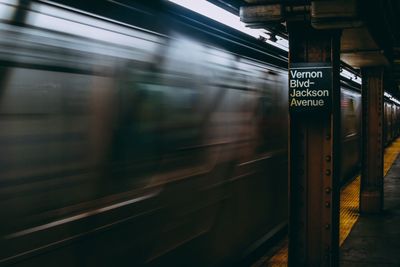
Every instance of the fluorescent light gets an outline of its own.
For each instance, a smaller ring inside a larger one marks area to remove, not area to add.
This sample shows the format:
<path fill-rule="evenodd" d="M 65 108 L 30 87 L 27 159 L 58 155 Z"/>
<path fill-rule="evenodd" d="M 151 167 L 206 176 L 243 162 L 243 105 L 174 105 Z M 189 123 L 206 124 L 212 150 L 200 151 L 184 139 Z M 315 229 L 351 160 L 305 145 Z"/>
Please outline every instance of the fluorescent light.
<path fill-rule="evenodd" d="M 269 31 L 258 29 L 253 29 L 246 27 L 244 23 L 240 21 L 239 17 L 205 0 L 169 0 L 169 1 L 188 9 L 202 15 L 214 20 L 225 25 L 240 31 L 255 38 L 260 39 L 260 38 L 265 39 L 265 42 L 288 52 L 288 43 L 285 39 L 278 37 L 278 41 L 274 42 L 270 40 L 269 41 L 270 35 Z"/>
<path fill-rule="evenodd" d="M 400 101 L 399 101 L 396 99 L 392 97 L 390 100 L 398 105 L 400 105 Z"/>
<path fill-rule="evenodd" d="M 392 98 L 392 95 L 388 93 L 385 91 L 384 94 L 385 97 Z"/>
<path fill-rule="evenodd" d="M 400 105 L 400 101 L 395 98 L 389 93 L 388 94 L 385 90 L 384 95 L 385 97 L 390 98 L 388 99 L 395 103 L 399 105 Z"/>
<path fill-rule="evenodd" d="M 354 74 L 345 69 L 341 69 L 340 74 L 341 76 L 351 80 L 359 84 L 361 84 L 362 80 L 360 76 Z"/>

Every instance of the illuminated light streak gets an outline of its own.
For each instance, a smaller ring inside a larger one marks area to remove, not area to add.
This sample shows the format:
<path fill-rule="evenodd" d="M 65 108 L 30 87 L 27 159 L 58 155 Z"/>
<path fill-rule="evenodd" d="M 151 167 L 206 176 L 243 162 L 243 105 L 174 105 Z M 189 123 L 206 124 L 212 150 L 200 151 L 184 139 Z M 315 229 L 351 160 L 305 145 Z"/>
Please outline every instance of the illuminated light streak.
<path fill-rule="evenodd" d="M 263 40 L 267 43 L 283 50 L 288 51 L 288 40 L 279 36 L 276 36 L 277 40 L 276 42 L 269 40 L 271 33 L 266 30 L 254 29 L 246 27 L 245 23 L 241 22 L 239 17 L 205 0 L 168 0 L 174 3 L 199 14 L 237 30 L 258 39 Z"/>

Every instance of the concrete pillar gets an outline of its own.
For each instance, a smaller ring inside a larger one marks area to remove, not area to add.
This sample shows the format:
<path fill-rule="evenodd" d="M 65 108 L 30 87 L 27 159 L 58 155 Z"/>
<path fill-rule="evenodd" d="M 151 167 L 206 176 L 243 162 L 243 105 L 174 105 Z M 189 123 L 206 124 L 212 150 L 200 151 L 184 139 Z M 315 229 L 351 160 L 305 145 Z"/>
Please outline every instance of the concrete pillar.
<path fill-rule="evenodd" d="M 383 205 L 383 119 L 383 97 L 384 93 L 383 82 L 383 67 L 362 68 L 362 144 L 362 168 L 360 200 L 360 212 L 364 214 L 375 213 L 382 211 Z"/>
<path fill-rule="evenodd" d="M 338 266 L 339 236 L 339 189 L 340 161 L 340 82 L 339 78 L 340 58 L 340 30 L 315 30 L 305 21 L 288 21 L 289 39 L 289 95 L 294 92 L 290 86 L 298 86 L 290 81 L 295 76 L 299 77 L 308 75 L 294 75 L 293 70 L 301 71 L 302 64 L 309 70 L 315 69 L 321 71 L 321 75 L 314 74 L 315 79 L 310 80 L 317 90 L 329 90 L 328 98 L 319 98 L 324 102 L 324 107 L 313 107 L 305 106 L 299 109 L 293 105 L 289 96 L 290 116 L 290 133 L 289 145 L 290 149 L 289 164 L 290 203 L 289 226 L 289 266 Z M 303 91 L 307 89 L 304 83 L 298 90 Z M 308 106 L 307 102 L 298 102 Z M 308 79 L 297 79 L 303 82 Z M 308 98 L 298 97 L 299 100 Z M 315 99 L 310 95 L 308 99 Z M 323 76 L 322 80 L 317 78 Z"/>

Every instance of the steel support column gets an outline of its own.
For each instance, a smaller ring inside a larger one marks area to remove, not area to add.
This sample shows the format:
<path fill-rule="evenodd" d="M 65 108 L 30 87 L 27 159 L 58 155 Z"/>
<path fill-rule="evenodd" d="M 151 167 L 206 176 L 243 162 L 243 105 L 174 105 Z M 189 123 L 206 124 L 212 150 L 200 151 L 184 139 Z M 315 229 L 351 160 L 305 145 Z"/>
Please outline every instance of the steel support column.
<path fill-rule="evenodd" d="M 384 93 L 383 82 L 383 67 L 375 67 L 362 69 L 362 156 L 362 171 L 360 197 L 360 213 L 377 213 L 381 211 L 383 207 L 383 97 Z"/>
<path fill-rule="evenodd" d="M 289 266 L 338 266 L 339 234 L 339 198 L 340 150 L 340 83 L 339 79 L 340 57 L 340 30 L 329 31 L 315 30 L 306 22 L 288 22 L 290 51 L 289 56 L 289 71 L 293 63 L 324 63 L 332 67 L 331 111 L 314 113 L 290 113 L 290 151 L 289 162 L 290 184 L 289 245 Z"/>

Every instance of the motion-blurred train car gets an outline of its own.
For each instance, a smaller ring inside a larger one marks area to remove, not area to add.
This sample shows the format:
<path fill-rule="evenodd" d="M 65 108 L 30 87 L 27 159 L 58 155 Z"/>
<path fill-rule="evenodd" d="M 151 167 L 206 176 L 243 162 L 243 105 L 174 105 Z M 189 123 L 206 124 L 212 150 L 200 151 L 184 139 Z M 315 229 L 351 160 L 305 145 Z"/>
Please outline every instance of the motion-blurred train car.
<path fill-rule="evenodd" d="M 361 151 L 361 93 L 347 87 L 342 87 L 341 92 L 341 133 L 342 131 L 341 140 L 341 183 L 344 184 L 357 174 L 359 174 L 361 157 L 360 151 Z"/>
<path fill-rule="evenodd" d="M 99 1 L 99 9 L 111 15 L 106 17 L 73 9 L 46 1 L 23 1 L 1 0 L 0 5 L 0 130 L 0 211 L 1 223 L 0 264 L 19 266 L 197 266 L 230 265 L 241 260 L 257 245 L 285 227 L 287 217 L 287 72 L 281 66 L 264 63 L 274 57 L 268 51 L 247 46 L 216 30 L 202 28 L 142 7 L 128 9 L 110 1 Z"/>
<path fill-rule="evenodd" d="M 230 266 L 239 263 L 287 225 L 287 117 L 287 60 L 276 52 L 233 30 L 195 16 L 179 16 L 153 3 L 124 5 L 117 1 L 98 1 L 94 4 L 80 1 L 63 0 L 69 7 L 49 1 L 0 0 L 0 218 L 0 264 L 18 266 Z M 360 94 L 343 86 L 342 93 L 342 182 L 357 172 L 360 159 Z"/>
<path fill-rule="evenodd" d="M 385 146 L 389 145 L 393 140 L 399 136 L 400 132 L 399 133 L 400 113 L 400 107 L 388 99 L 386 99 L 384 103 L 384 126 L 383 124 L 384 130 L 384 142 Z"/>

